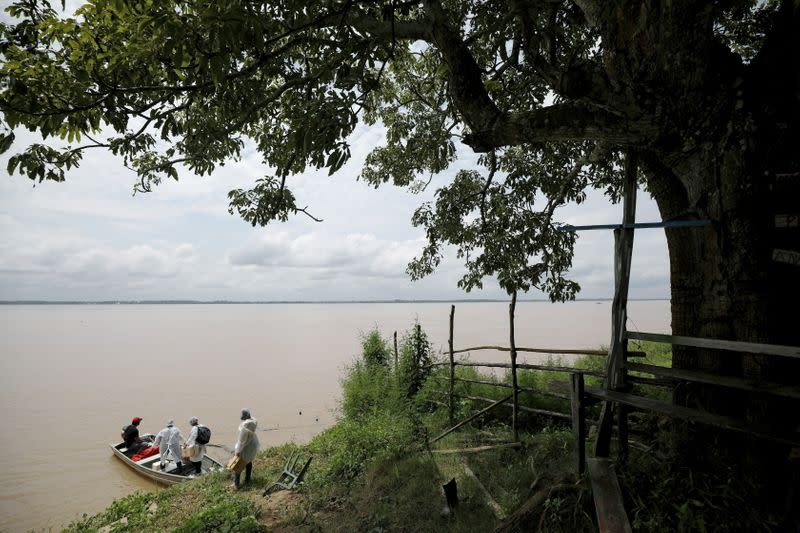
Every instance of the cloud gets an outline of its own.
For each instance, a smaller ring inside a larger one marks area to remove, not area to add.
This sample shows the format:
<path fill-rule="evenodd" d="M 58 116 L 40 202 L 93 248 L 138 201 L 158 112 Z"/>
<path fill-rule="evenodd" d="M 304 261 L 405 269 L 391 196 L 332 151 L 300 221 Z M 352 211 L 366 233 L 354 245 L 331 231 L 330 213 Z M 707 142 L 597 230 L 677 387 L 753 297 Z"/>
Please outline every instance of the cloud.
<path fill-rule="evenodd" d="M 19 291 L 58 287 L 75 288 L 81 292 L 89 289 L 96 293 L 126 292 L 131 288 L 159 285 L 159 280 L 173 279 L 186 272 L 197 258 L 193 244 L 156 241 L 125 246 L 121 246 L 85 237 L 62 229 L 49 232 L 28 228 L 11 216 L 3 215 L 0 219 L 0 297 L 11 297 L 15 294 L 30 298 L 46 298 L 54 296 L 46 294 L 19 294 Z"/>
<path fill-rule="evenodd" d="M 285 268 L 309 270 L 312 278 L 321 280 L 344 275 L 386 278 L 406 278 L 405 269 L 409 261 L 421 250 L 424 242 L 420 239 L 397 241 L 380 240 L 371 234 L 356 234 L 336 235 L 320 232 L 310 232 L 291 239 L 287 232 L 265 232 L 258 239 L 230 252 L 227 260 L 232 266 L 265 269 Z"/>
<path fill-rule="evenodd" d="M 297 299 L 488 298 L 504 298 L 495 280 L 486 280 L 484 291 L 466 295 L 456 286 L 465 269 L 450 249 L 435 275 L 412 283 L 405 272 L 408 261 L 423 249 L 423 231 L 410 225 L 411 214 L 423 202 L 433 199 L 436 188 L 448 182 L 460 168 L 475 168 L 477 155 L 460 148 L 457 162 L 418 195 L 388 184 L 376 189 L 356 180 L 366 154 L 383 141 L 384 128 L 360 125 L 350 138 L 353 157 L 333 178 L 324 171 L 310 171 L 288 179 L 299 203 L 324 220 L 320 225 L 301 215 L 265 228 L 253 228 L 227 212 L 227 191 L 252 186 L 253 180 L 270 172 L 251 145 L 246 146 L 240 161 L 230 162 L 203 179 L 182 170 L 179 182 L 168 180 L 150 194 L 131 196 L 135 176 L 112 154 L 93 151 L 62 183 L 42 183 L 33 188 L 30 181 L 22 176 L 0 179 L 0 299 L 158 299 L 167 298 L 266 300 Z M 613 296 L 613 236 L 611 231 L 581 232 L 570 276 L 583 287 L 580 298 L 605 298 Z M 669 267 L 663 230 L 643 230 L 636 233 L 630 297 L 668 297 Z M 556 211 L 557 221 L 575 224 L 617 223 L 621 218 L 621 205 L 613 205 L 597 191 L 591 191 L 582 206 L 568 205 Z M 660 220 L 654 202 L 640 192 L 637 220 Z M 0 177 L 8 155 L 36 138 L 23 130 L 11 152 L 0 157 Z"/>

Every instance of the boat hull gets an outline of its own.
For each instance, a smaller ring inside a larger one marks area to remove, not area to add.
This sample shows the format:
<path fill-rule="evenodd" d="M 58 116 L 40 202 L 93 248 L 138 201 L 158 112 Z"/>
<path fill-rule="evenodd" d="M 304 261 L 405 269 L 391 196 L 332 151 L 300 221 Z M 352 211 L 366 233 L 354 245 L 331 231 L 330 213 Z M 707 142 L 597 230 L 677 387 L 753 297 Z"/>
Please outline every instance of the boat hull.
<path fill-rule="evenodd" d="M 194 479 L 194 476 L 173 474 L 162 471 L 158 468 L 160 461 L 160 455 L 157 454 L 137 462 L 134 461 L 123 452 L 125 443 L 109 444 L 113 454 L 125 464 L 139 474 L 161 485 L 168 486 Z M 203 457 L 202 466 L 202 473 L 205 474 L 214 471 L 222 470 L 223 466 L 218 462 L 207 455 Z M 183 467 L 188 470 L 187 466 Z"/>

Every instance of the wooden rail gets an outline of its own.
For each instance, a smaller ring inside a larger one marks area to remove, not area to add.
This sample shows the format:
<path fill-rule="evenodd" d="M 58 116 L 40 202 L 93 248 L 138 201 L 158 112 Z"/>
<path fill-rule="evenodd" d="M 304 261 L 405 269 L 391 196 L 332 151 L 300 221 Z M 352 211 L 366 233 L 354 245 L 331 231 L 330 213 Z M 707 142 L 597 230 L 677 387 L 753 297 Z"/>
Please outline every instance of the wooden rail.
<path fill-rule="evenodd" d="M 613 466 L 608 459 L 594 458 L 588 461 L 588 468 L 598 521 L 598 530 L 602 533 L 630 533 L 632 530 L 624 508 L 622 495 Z"/>
<path fill-rule="evenodd" d="M 562 355 L 585 355 L 606 357 L 609 353 L 603 350 L 585 349 L 569 349 L 547 348 L 534 348 L 516 347 L 516 352 L 523 352 Z M 501 346 L 485 345 L 455 350 L 451 353 L 456 354 L 474 351 L 491 350 L 506 352 L 511 352 L 510 348 Z M 631 351 L 627 353 L 629 357 L 643 357 L 647 354 L 642 351 Z"/>
<path fill-rule="evenodd" d="M 567 420 L 571 420 L 571 416 L 568 414 L 552 411 L 524 406 L 519 406 L 519 410 L 536 414 L 558 418 Z M 476 396 L 455 394 L 456 397 L 488 403 L 494 403 L 494 399 Z M 504 403 L 508 407 L 512 407 L 509 405 Z"/>
<path fill-rule="evenodd" d="M 453 427 L 452 427 L 430 441 L 430 443 L 434 443 L 467 423 L 480 416 L 490 411 L 498 406 L 503 403 L 513 398 L 513 395 L 509 395 L 509 396 L 493 402 L 491 405 L 467 418 Z"/>
<path fill-rule="evenodd" d="M 740 419 L 716 414 L 677 405 L 672 403 L 622 392 L 606 390 L 598 388 L 586 387 L 585 394 L 605 401 L 623 404 L 638 409 L 655 412 L 687 420 L 747 434 L 773 441 L 800 447 L 800 434 L 786 434 L 776 433 L 766 426 L 746 422 Z"/>
<path fill-rule="evenodd" d="M 648 341 L 662 343 L 692 347 L 724 350 L 758 354 L 763 354 L 794 358 L 800 358 L 800 347 L 735 341 L 671 335 L 642 332 L 635 332 L 629 331 L 625 333 L 627 339 Z"/>
<path fill-rule="evenodd" d="M 568 401 L 570 397 L 566 395 L 540 389 L 536 389 L 528 387 L 518 386 L 518 391 L 523 392 L 534 393 L 540 395 Z M 476 380 L 454 377 L 453 381 L 506 388 L 513 388 L 512 384 L 493 381 L 480 380 Z M 443 377 L 436 377 L 434 378 L 440 381 L 449 381 L 449 378 Z"/>
<path fill-rule="evenodd" d="M 769 394 L 792 398 L 800 399 L 800 387 L 730 376 L 725 376 L 693 370 L 677 369 L 637 363 L 627 363 L 627 370 L 651 374 L 658 377 L 716 385 L 742 390 Z M 662 382 L 648 383 L 653 380 L 646 380 L 646 384 L 660 385 Z M 633 381 L 633 376 L 628 377 Z"/>
<path fill-rule="evenodd" d="M 578 372 L 592 376 L 603 377 L 603 372 L 573 367 L 554 366 L 520 363 L 516 365 L 519 369 L 548 371 L 564 373 L 573 373 Z M 477 362 L 457 362 L 454 364 L 458 366 L 473 367 L 511 368 L 511 364 L 507 363 Z M 440 366 L 449 365 L 449 363 L 435 363 L 431 366 Z"/>

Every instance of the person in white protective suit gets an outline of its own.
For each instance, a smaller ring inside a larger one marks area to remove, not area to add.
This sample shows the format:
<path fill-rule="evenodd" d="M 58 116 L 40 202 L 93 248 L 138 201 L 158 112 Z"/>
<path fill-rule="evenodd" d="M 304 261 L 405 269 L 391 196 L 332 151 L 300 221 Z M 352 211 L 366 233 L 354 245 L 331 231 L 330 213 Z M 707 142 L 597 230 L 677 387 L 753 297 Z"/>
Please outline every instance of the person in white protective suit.
<path fill-rule="evenodd" d="M 167 463 L 170 458 L 176 464 L 177 472 L 172 473 L 180 473 L 181 469 L 181 446 L 183 438 L 179 429 L 174 424 L 174 420 L 169 420 L 165 428 L 158 433 L 152 445 L 160 445 L 160 465 L 162 470 L 165 469 Z"/>
<path fill-rule="evenodd" d="M 242 421 L 239 426 L 238 437 L 234 450 L 236 456 L 240 456 L 241 460 L 246 464 L 245 469 L 245 484 L 249 483 L 251 479 L 253 466 L 252 463 L 260 447 L 259 439 L 256 434 L 257 422 L 251 415 L 249 409 L 242 409 L 240 418 Z M 238 490 L 240 487 L 240 472 L 234 472 L 234 488 Z"/>
<path fill-rule="evenodd" d="M 194 468 L 194 473 L 197 475 L 201 474 L 202 460 L 206 451 L 206 446 L 196 442 L 198 434 L 199 425 L 199 421 L 197 417 L 190 417 L 189 422 L 192 427 L 190 434 L 185 444 L 186 448 L 194 448 L 194 455 L 189 458 Z"/>

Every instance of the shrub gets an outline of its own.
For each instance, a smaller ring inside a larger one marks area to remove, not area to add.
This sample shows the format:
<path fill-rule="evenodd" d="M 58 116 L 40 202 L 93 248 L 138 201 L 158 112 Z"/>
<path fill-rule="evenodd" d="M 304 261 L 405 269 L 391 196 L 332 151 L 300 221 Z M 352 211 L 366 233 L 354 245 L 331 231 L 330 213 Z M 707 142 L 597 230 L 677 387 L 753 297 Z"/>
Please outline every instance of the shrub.
<path fill-rule="evenodd" d="M 414 429 L 410 418 L 390 412 L 376 412 L 368 416 L 363 416 L 359 420 L 343 419 L 334 426 L 313 438 L 308 447 L 319 460 L 309 480 L 310 484 L 341 483 L 348 483 L 360 476 L 371 463 L 378 459 L 387 459 L 401 456 L 413 443 Z"/>
<path fill-rule="evenodd" d="M 229 494 L 221 493 L 217 502 L 207 507 L 202 508 L 183 522 L 173 531 L 183 533 L 194 533 L 220 531 L 234 533 L 247 533 L 263 531 L 263 527 L 257 522 L 258 509 L 254 502 L 250 500 L 236 497 Z"/>
<path fill-rule="evenodd" d="M 372 365 L 389 366 L 391 352 L 388 341 L 384 339 L 376 327 L 367 333 L 361 335 L 362 356 L 365 363 Z"/>
<path fill-rule="evenodd" d="M 398 368 L 400 389 L 405 396 L 410 398 L 416 395 L 431 372 L 431 365 L 433 361 L 433 348 L 426 334 L 422 329 L 419 323 L 416 323 L 412 330 L 405 333 L 401 342 Z"/>
<path fill-rule="evenodd" d="M 342 398 L 340 406 L 342 414 L 346 419 L 359 419 L 365 416 L 378 411 L 397 411 L 398 396 L 396 380 L 393 372 L 387 367 L 366 363 L 359 361 L 347 368 L 341 383 L 342 387 Z"/>

